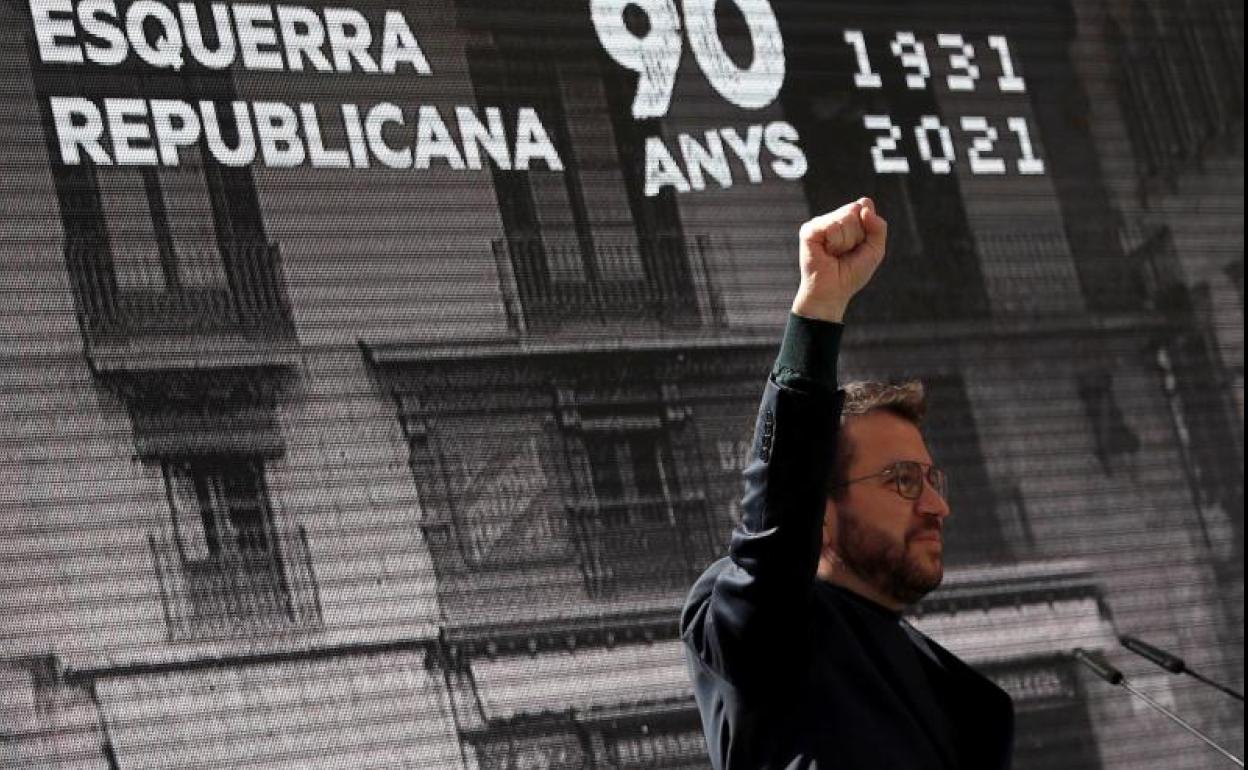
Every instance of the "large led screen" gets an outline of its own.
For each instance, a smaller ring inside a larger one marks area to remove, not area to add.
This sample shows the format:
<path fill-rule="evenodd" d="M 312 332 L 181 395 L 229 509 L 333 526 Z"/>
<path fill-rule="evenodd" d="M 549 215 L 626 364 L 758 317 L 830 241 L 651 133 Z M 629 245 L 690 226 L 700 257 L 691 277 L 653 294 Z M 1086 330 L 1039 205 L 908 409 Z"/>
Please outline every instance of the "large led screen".
<path fill-rule="evenodd" d="M 926 441 L 951 478 L 944 584 L 907 613 L 909 621 L 1007 690 L 1016 705 L 1015 769 L 1219 768 L 1227 759 L 1140 700 L 1079 665 L 1076 648 L 1101 654 L 1140 692 L 1242 757 L 1243 705 L 1192 677 L 1168 673 L 1119 645 L 1125 633 L 1169 651 L 1206 678 L 1243 692 L 1243 4 L 1229 0 L 1054 0 L 1043 2 L 859 0 L 297 0 L 293 4 L 157 0 L 5 0 L 0 18 L 0 768 L 414 768 L 499 770 L 711 767 L 677 625 L 689 586 L 725 550 L 736 523 L 757 409 L 797 289 L 799 225 L 865 195 L 889 222 L 888 258 L 845 317 L 841 378 L 922 379 L 930 399 Z"/>

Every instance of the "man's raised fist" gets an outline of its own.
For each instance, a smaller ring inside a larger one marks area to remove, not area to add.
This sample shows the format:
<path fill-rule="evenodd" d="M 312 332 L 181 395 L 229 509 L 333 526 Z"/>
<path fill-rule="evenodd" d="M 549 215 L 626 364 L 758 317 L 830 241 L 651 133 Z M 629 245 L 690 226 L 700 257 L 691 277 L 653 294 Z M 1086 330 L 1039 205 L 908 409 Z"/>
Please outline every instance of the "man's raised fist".
<path fill-rule="evenodd" d="M 830 321 L 840 322 L 851 298 L 867 284 L 884 257 L 888 223 L 876 213 L 873 201 L 865 197 L 829 213 L 813 218 L 802 225 L 799 233 L 801 283 L 792 307 L 794 313 L 807 317 Z"/>

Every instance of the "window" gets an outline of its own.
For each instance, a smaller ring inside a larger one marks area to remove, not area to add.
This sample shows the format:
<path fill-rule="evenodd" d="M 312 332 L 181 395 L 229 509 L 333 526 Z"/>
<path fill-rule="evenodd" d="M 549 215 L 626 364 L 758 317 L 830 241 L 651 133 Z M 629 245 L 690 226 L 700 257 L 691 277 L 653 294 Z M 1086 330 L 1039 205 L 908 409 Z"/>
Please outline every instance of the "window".
<path fill-rule="evenodd" d="M 319 625 L 320 611 L 305 535 L 301 527 L 292 536 L 281 533 L 273 520 L 264 483 L 262 460 L 248 456 L 226 456 L 165 460 L 162 464 L 172 518 L 173 541 L 152 539 L 173 636 L 202 636 Z"/>
<path fill-rule="evenodd" d="M 200 563 L 212 559 L 264 566 L 276 564 L 265 498 L 262 490 L 259 463 L 248 460 L 226 458 L 218 460 L 174 461 L 163 464 L 179 543 L 185 563 Z"/>
<path fill-rule="evenodd" d="M 579 458 L 581 467 L 577 476 L 587 482 L 584 495 L 569 507 L 587 589 L 591 597 L 606 597 L 639 590 L 682 590 L 715 557 L 705 496 L 682 488 L 673 438 L 654 415 L 617 413 L 610 416 L 586 417 L 574 439 L 574 459 Z"/>
<path fill-rule="evenodd" d="M 179 167 L 169 168 L 116 169 L 100 179 L 100 199 L 109 242 L 112 247 L 114 270 L 119 291 L 153 291 L 177 293 L 196 290 L 226 291 L 228 287 L 216 241 L 210 196 L 201 149 L 197 146 L 184 149 Z"/>
<path fill-rule="evenodd" d="M 1232 570 L 1243 562 L 1243 515 L 1244 505 L 1242 433 L 1237 435 L 1236 426 L 1243 426 L 1227 390 L 1216 348 L 1205 333 L 1192 330 L 1176 334 L 1156 349 L 1155 360 L 1175 433 L 1176 442 L 1206 543 L 1214 555 L 1215 567 Z"/>
<path fill-rule="evenodd" d="M 1137 454 L 1141 446 L 1139 438 L 1127 423 L 1114 392 L 1112 375 L 1107 371 L 1083 378 L 1078 387 L 1078 392 L 1092 430 L 1094 453 L 1108 476 L 1113 474 L 1115 465 L 1125 456 Z"/>
<path fill-rule="evenodd" d="M 477 763 L 482 770 L 518 770 L 522 768 L 536 770 L 578 770 L 589 766 L 590 758 L 575 727 L 562 720 L 552 723 L 548 720 L 530 724 L 525 721 L 498 727 L 490 731 L 489 737 L 482 736 L 473 741 L 476 752 Z"/>
<path fill-rule="evenodd" d="M 695 323 L 701 319 L 689 254 L 671 189 L 651 198 L 643 194 L 643 133 L 657 131 L 657 126 L 632 121 L 626 87 L 603 51 L 573 51 L 582 61 L 574 65 L 530 40 L 480 34 L 468 50 L 469 68 L 479 104 L 501 106 L 508 138 L 515 138 L 518 109 L 533 108 L 558 152 L 563 168 L 555 171 L 539 160 L 527 169 L 502 169 L 491 166 L 506 237 L 493 245 L 500 269 L 514 284 L 526 330 L 557 329 L 567 323 L 657 320 L 661 323 Z"/>
<path fill-rule="evenodd" d="M 1142 177 L 1173 182 L 1176 174 L 1198 159 L 1209 141 L 1224 135 L 1243 119 L 1243 43 L 1235 30 L 1243 30 L 1242 5 L 1215 1 L 1186 3 L 1176 8 L 1156 9 L 1143 0 L 1135 0 L 1123 25 L 1111 23 L 1109 37 L 1118 50 L 1121 101 L 1134 154 Z"/>
<path fill-rule="evenodd" d="M 66 257 L 85 333 L 94 341 L 110 337 L 207 329 L 280 328 L 288 326 L 276 248 L 267 242 L 260 219 L 258 199 L 249 168 L 227 168 L 210 159 L 203 142 L 180 149 L 178 166 L 97 166 L 86 157 L 81 165 L 62 164 L 50 115 L 45 117 L 46 137 L 66 240 Z M 99 104 L 107 98 L 210 100 L 218 104 L 227 141 L 234 140 L 233 112 L 224 106 L 235 97 L 231 75 L 190 66 L 179 72 L 153 72 L 133 63 L 86 75 L 71 65 L 35 64 L 34 83 L 41 96 L 80 94 Z"/>
<path fill-rule="evenodd" d="M 616 721 L 614 730 L 604 731 L 604 741 L 614 766 L 624 768 L 692 768 L 705 766 L 707 748 L 705 738 L 695 712 L 682 712 Z"/>
<path fill-rule="evenodd" d="M 1016 770 L 1046 770 L 1058 767 L 1097 770 L 1103 766 L 1098 755 L 1096 737 L 1089 711 L 1089 705 L 1073 658 L 1024 660 L 1008 664 L 996 664 L 983 672 L 1012 696 L 1015 705 L 1017 742 L 1014 752 Z"/>
<path fill-rule="evenodd" d="M 1009 561 L 1019 544 L 1007 544 L 1002 534 L 1002 517 L 1013 519 L 1024 513 L 1013 500 L 999 501 L 989 478 L 970 401 L 961 377 L 935 377 L 924 380 L 930 405 L 924 426 L 924 434 L 935 461 L 947 469 L 949 475 L 951 516 L 946 522 L 948 537 L 947 564 L 960 564 Z"/>

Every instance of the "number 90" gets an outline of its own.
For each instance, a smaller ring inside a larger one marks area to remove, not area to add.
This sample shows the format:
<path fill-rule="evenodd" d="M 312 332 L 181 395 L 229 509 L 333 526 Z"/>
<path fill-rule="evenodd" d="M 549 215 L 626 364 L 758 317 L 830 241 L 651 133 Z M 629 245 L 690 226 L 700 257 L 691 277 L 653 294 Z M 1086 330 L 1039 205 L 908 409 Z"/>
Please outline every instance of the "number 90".
<path fill-rule="evenodd" d="M 674 0 L 592 0 L 591 11 L 593 24 L 605 51 L 620 65 L 638 74 L 637 90 L 632 105 L 633 117 L 639 119 L 661 117 L 668 109 L 682 53 L 681 20 Z M 760 109 L 770 104 L 779 94 L 785 75 L 783 44 L 777 20 L 767 0 L 733 0 L 745 19 L 754 51 L 750 67 L 742 69 L 729 57 L 718 35 L 715 19 L 716 0 L 681 0 L 689 41 L 696 61 L 712 86 L 730 103 L 746 109 Z M 624 14 L 629 6 L 637 6 L 648 19 L 648 31 L 637 36 L 625 25 Z"/>

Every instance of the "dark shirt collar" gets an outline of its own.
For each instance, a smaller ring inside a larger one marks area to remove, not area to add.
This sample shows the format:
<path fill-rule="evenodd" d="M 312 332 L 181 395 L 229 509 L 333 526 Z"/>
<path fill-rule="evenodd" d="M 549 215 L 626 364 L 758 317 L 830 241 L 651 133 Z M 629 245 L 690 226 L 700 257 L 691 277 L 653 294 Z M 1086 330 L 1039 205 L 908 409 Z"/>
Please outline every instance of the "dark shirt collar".
<path fill-rule="evenodd" d="M 894 622 L 900 621 L 903 614 L 882 605 L 847 588 L 827 581 L 821 580 L 820 582 L 829 589 L 878 615 L 880 618 Z"/>

